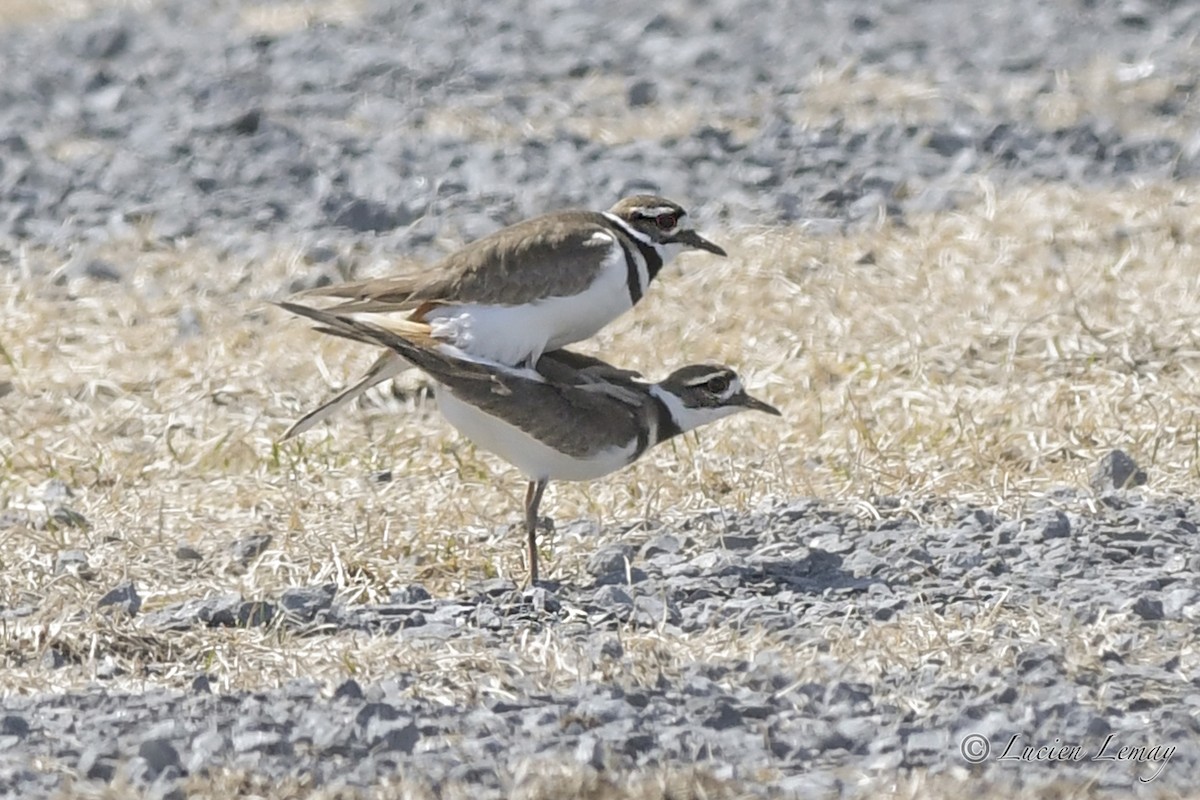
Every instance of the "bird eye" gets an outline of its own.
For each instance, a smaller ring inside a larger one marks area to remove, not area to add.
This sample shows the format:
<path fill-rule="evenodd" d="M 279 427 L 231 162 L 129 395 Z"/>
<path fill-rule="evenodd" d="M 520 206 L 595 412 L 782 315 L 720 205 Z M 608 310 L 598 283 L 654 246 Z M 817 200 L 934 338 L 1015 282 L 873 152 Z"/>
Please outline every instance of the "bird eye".
<path fill-rule="evenodd" d="M 675 214 L 668 213 L 658 214 L 655 221 L 658 228 L 665 231 L 672 230 L 677 225 L 677 218 Z"/>
<path fill-rule="evenodd" d="M 729 377 L 722 375 L 717 375 L 709 379 L 706 384 L 707 390 L 714 394 L 718 395 L 723 393 L 729 388 L 730 382 Z"/>

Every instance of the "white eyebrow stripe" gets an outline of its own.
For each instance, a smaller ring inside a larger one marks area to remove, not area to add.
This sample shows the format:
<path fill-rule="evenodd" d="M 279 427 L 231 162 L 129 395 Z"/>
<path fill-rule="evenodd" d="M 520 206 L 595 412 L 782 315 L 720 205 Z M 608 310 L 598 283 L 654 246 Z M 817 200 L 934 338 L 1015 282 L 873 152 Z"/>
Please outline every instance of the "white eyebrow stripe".
<path fill-rule="evenodd" d="M 656 216 L 667 214 L 674 215 L 680 217 L 684 216 L 684 213 L 678 209 L 667 206 L 660 206 L 658 207 L 637 209 L 648 216 Z"/>
<path fill-rule="evenodd" d="M 729 375 L 728 371 L 718 370 L 714 370 L 714 371 L 695 378 L 687 382 L 687 386 L 699 386 L 705 384 L 710 380 L 717 377 L 728 377 Z M 740 384 L 740 381 L 734 380 Z"/>

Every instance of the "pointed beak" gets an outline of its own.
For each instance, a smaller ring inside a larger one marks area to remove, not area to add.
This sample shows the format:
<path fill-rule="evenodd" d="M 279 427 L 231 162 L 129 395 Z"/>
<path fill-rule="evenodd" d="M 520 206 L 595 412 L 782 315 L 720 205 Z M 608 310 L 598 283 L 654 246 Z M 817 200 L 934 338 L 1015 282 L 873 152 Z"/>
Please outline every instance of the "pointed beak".
<path fill-rule="evenodd" d="M 781 412 L 773 406 L 763 401 L 743 393 L 739 399 L 739 404 L 749 410 L 753 410 L 760 411 L 775 416 L 782 416 Z"/>
<path fill-rule="evenodd" d="M 724 257 L 728 255 L 724 249 L 699 235 L 695 230 L 685 229 L 678 232 L 672 237 L 672 241 L 684 244 L 692 248 L 704 250 L 719 256 Z"/>

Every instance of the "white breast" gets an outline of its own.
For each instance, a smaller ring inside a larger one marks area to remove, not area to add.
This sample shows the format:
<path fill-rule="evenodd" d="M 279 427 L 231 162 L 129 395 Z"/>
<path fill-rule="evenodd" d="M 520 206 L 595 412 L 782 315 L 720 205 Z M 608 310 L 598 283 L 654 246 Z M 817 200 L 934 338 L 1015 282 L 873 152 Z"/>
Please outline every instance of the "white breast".
<path fill-rule="evenodd" d="M 630 463 L 636 455 L 637 441 L 632 440 L 623 446 L 604 449 L 585 459 L 572 458 L 540 442 L 514 426 L 484 413 L 474 406 L 460 400 L 440 384 L 435 391 L 440 410 L 448 422 L 479 447 L 501 457 L 515 466 L 529 478 L 537 480 L 547 479 L 577 481 L 594 479 L 610 473 Z"/>
<path fill-rule="evenodd" d="M 435 336 L 474 356 L 514 365 L 528 361 L 535 362 L 545 352 L 591 337 L 607 324 L 632 307 L 628 290 L 626 261 L 620 247 L 613 247 L 592 285 L 585 292 L 572 296 L 552 297 L 521 306 L 501 306 L 478 304 L 445 305 L 432 311 L 426 317 Z"/>

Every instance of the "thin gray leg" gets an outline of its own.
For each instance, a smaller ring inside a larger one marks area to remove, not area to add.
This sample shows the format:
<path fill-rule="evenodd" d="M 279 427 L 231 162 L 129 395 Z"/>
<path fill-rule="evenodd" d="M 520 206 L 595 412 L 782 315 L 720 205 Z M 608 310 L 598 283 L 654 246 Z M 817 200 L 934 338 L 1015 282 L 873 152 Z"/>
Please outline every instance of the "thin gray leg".
<path fill-rule="evenodd" d="M 525 500 L 526 525 L 528 541 L 528 553 L 531 585 L 536 585 L 539 579 L 538 570 L 538 558 L 536 536 L 538 517 L 538 509 L 545 489 L 548 483 L 547 479 L 528 482 Z"/>

